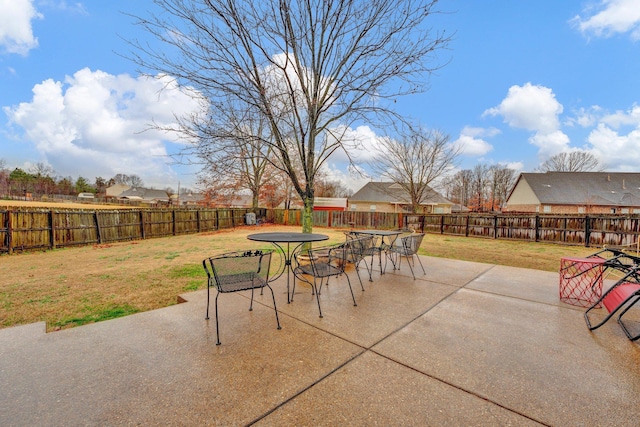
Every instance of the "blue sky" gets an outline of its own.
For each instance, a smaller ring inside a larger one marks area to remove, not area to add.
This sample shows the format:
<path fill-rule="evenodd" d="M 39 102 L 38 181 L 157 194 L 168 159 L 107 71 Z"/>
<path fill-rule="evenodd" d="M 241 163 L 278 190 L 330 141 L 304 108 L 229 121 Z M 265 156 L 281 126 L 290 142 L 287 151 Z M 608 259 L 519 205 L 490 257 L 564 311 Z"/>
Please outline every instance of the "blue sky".
<path fill-rule="evenodd" d="M 428 19 L 427 24 L 454 34 L 448 50 L 439 52 L 440 59 L 448 64 L 430 77 L 430 91 L 398 100 L 398 109 L 428 127 L 440 129 L 464 149 L 457 168 L 472 168 L 478 163 L 507 165 L 519 171 L 533 171 L 542 162 L 556 153 L 580 149 L 596 155 L 608 171 L 640 171 L 640 0 L 441 0 L 438 7 L 443 13 Z M 144 36 L 126 13 L 141 15 L 154 6 L 151 0 L 95 0 L 73 1 L 51 0 L 0 0 L 0 157 L 10 167 L 30 168 L 37 161 L 50 165 L 58 176 L 109 178 L 119 173 L 140 175 L 146 185 L 158 188 L 190 186 L 194 180 L 193 169 L 170 164 L 166 156 L 182 147 L 169 135 L 146 129 L 151 119 L 170 125 L 174 114 L 192 109 L 191 100 L 176 93 L 157 96 L 160 83 L 138 77 L 135 64 L 119 55 L 129 52 L 125 39 Z M 330 162 L 331 175 L 357 190 L 363 182 L 347 175 L 343 158 L 337 157 Z M 376 138 L 366 126 L 353 131 Z M 362 152 L 360 158 L 365 161 L 369 152 Z"/>

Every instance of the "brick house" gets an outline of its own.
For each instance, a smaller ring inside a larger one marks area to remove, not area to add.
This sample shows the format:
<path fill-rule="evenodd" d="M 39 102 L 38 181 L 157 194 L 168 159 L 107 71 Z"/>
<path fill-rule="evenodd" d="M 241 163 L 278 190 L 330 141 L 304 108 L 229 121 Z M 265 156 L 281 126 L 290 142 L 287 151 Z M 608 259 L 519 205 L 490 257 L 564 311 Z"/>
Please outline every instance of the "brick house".
<path fill-rule="evenodd" d="M 547 172 L 545 173 L 521 173 L 507 199 L 505 211 L 513 212 L 571 214 L 580 213 L 613 214 L 640 214 L 640 173 L 592 172 Z"/>
<path fill-rule="evenodd" d="M 354 211 L 404 213 L 411 213 L 411 204 L 409 194 L 399 185 L 392 182 L 369 182 L 348 199 L 348 211 Z M 451 213 L 454 203 L 447 199 L 429 187 L 425 195 L 420 203 L 420 213 Z"/>

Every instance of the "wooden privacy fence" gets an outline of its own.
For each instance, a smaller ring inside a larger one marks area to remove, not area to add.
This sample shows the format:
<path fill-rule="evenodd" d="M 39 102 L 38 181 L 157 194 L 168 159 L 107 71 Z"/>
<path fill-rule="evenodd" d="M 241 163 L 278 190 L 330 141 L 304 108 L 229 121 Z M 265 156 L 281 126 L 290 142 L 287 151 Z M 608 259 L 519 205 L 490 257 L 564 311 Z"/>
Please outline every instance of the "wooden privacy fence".
<path fill-rule="evenodd" d="M 0 252 L 11 253 L 15 250 L 45 249 L 78 245 L 100 244 L 128 240 L 133 240 L 217 230 L 244 224 L 246 212 L 254 212 L 258 217 L 267 214 L 265 209 L 146 209 L 85 210 L 47 209 L 9 209 L 0 211 Z"/>
<path fill-rule="evenodd" d="M 302 214 L 301 210 L 265 209 L 147 209 L 83 210 L 48 209 L 23 209 L 0 210 L 0 252 L 11 253 L 15 250 L 43 249 L 143 239 L 218 230 L 245 224 L 245 215 L 250 212 L 275 224 L 301 226 Z M 415 215 L 398 213 L 357 212 L 345 211 L 314 211 L 314 226 L 348 229 L 391 229 L 408 228 L 438 234 L 576 245 L 593 246 L 629 246 L 637 244 L 640 233 L 640 215 L 578 215 L 512 214 L 447 214 Z"/>
<path fill-rule="evenodd" d="M 424 231 L 432 233 L 500 239 L 527 240 L 525 241 L 578 245 L 583 245 L 587 247 L 608 246 L 630 246 L 637 243 L 640 232 L 640 215 L 582 215 L 578 216 L 566 215 L 480 214 L 450 214 L 448 215 L 424 215 Z"/>
<path fill-rule="evenodd" d="M 390 229 L 407 228 L 430 233 L 496 239 L 505 239 L 596 247 L 605 245 L 610 246 L 630 246 L 637 243 L 640 232 L 640 215 L 564 215 L 530 214 L 442 214 L 416 215 L 401 213 L 353 212 L 349 211 L 314 211 L 314 225 L 319 226 L 341 228 L 369 228 Z M 267 217 L 273 222 L 280 224 L 301 225 L 301 211 L 268 210 Z"/>

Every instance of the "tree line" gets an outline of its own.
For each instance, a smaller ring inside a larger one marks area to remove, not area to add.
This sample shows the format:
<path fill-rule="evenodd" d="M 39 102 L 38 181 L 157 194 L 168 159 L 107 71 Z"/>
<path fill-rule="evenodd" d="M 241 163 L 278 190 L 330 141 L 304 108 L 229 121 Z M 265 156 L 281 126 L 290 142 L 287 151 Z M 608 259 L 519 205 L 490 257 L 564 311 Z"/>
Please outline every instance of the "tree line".
<path fill-rule="evenodd" d="M 70 176 L 56 176 L 52 167 L 39 162 L 26 170 L 17 167 L 11 170 L 6 167 L 6 161 L 0 158 L 0 195 L 15 197 L 25 197 L 29 195 L 55 195 L 76 196 L 80 193 L 91 193 L 95 195 L 104 195 L 108 187 L 117 184 L 123 184 L 133 187 L 140 187 L 144 185 L 143 180 L 135 174 L 129 175 L 120 173 L 110 178 L 96 177 L 92 182 L 87 178 L 80 176 L 74 179 Z"/>

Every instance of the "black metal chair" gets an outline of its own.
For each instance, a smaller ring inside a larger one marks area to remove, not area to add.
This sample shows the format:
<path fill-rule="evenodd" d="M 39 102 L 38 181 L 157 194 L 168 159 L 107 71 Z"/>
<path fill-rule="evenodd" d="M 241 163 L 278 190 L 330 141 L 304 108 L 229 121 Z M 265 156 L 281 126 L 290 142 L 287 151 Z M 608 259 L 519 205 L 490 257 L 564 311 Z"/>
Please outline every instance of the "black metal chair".
<path fill-rule="evenodd" d="M 618 317 L 617 320 L 623 330 L 629 339 L 633 341 L 640 339 L 640 333 L 634 336 L 622 320 L 622 318 L 640 299 L 640 264 L 632 268 L 626 267 L 627 273 L 602 295 L 599 300 L 586 310 L 584 314 L 585 320 L 589 330 L 594 330 L 605 324 L 616 312 L 625 307 Z M 593 309 L 603 305 L 609 314 L 598 323 L 592 326 L 589 314 Z"/>
<path fill-rule="evenodd" d="M 321 309 L 320 296 L 322 286 L 328 284 L 329 277 L 345 275 L 351 293 L 354 307 L 357 305 L 350 282 L 349 277 L 345 272 L 345 268 L 347 261 L 347 256 L 350 251 L 348 243 L 338 245 L 326 246 L 315 248 L 306 248 L 294 254 L 295 261 L 293 290 L 291 300 L 293 303 L 293 294 L 295 293 L 296 279 L 301 280 L 309 284 L 312 288 L 312 294 L 315 294 L 319 311 L 319 318 L 323 317 Z M 311 276 L 313 280 L 306 279 Z"/>
<path fill-rule="evenodd" d="M 417 233 L 406 236 L 400 237 L 400 244 L 391 245 L 387 250 L 394 266 L 394 271 L 397 267 L 399 271 L 402 257 L 406 257 L 414 279 L 415 281 L 415 276 L 412 264 L 414 264 L 413 257 L 415 256 L 418 260 L 424 274 L 426 274 L 426 272 L 417 253 L 420 246 L 425 235 L 424 233 Z M 396 267 L 396 260 L 398 261 Z"/>
<path fill-rule="evenodd" d="M 372 266 L 367 265 L 366 257 L 372 255 L 376 249 L 375 248 L 375 240 L 373 236 L 369 235 L 363 235 L 359 236 L 354 233 L 346 232 L 346 243 L 349 250 L 347 254 L 347 261 L 350 262 L 354 265 L 362 290 L 364 290 L 359 272 L 360 265 L 363 261 L 369 276 L 369 281 L 372 281 Z"/>
<path fill-rule="evenodd" d="M 210 288 L 214 287 L 218 290 L 215 300 L 215 309 L 217 345 L 221 344 L 219 337 L 218 298 L 221 293 L 227 293 L 251 290 L 251 300 L 249 310 L 252 310 L 254 290 L 268 287 L 272 295 L 277 324 L 277 329 L 281 329 L 273 290 L 268 283 L 271 258 L 273 250 L 258 250 L 254 251 L 232 252 L 203 260 L 203 266 L 208 277 L 207 292 L 207 302 L 206 319 L 209 319 Z"/>

